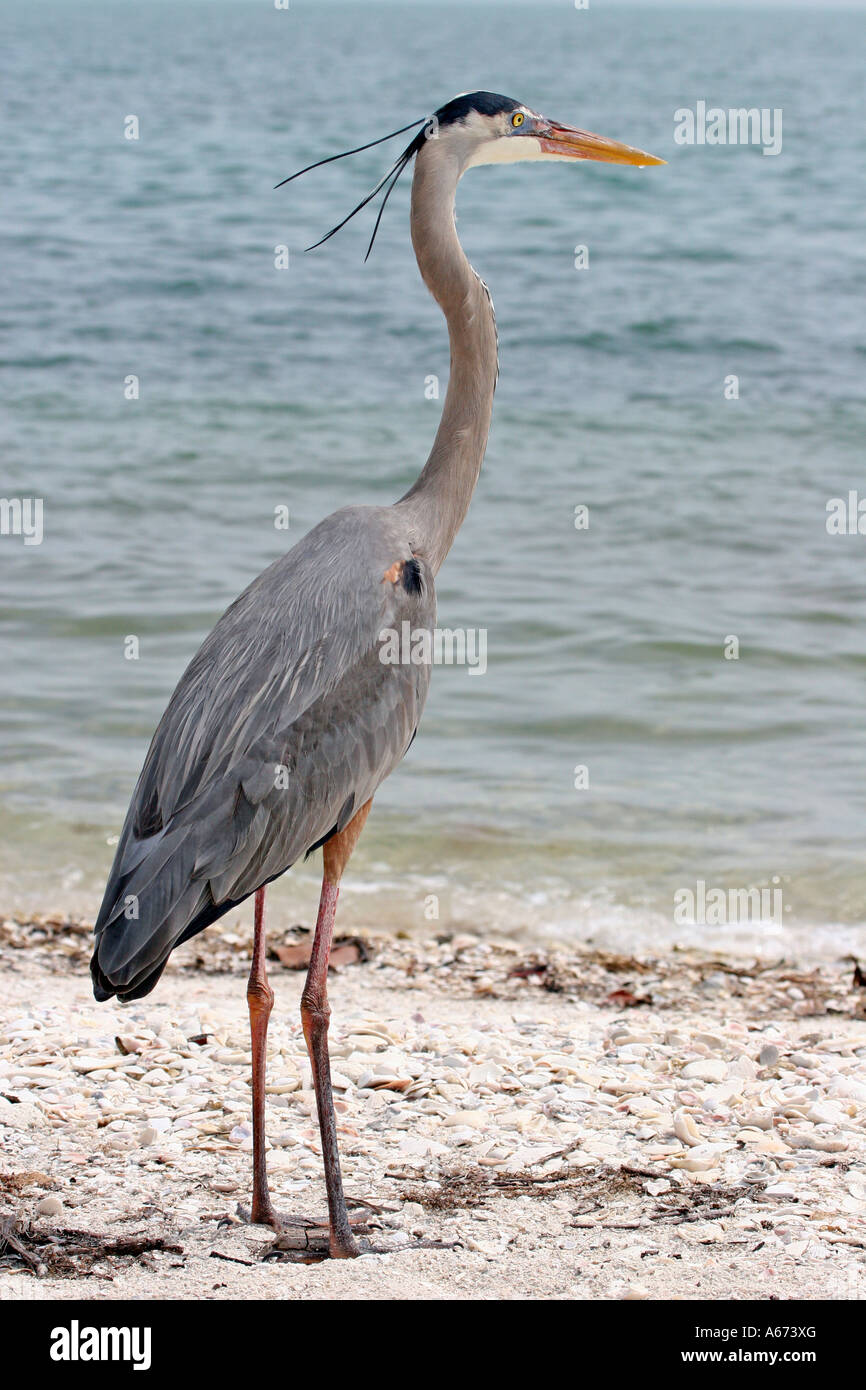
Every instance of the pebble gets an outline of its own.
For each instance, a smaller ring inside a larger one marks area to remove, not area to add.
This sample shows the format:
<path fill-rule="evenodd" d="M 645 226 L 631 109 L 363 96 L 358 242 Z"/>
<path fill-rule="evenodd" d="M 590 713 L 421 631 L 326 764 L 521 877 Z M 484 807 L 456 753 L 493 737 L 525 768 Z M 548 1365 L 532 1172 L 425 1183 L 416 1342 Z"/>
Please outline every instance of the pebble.
<path fill-rule="evenodd" d="M 63 1202 L 55 1196 L 46 1196 L 39 1201 L 36 1208 L 37 1214 L 50 1217 L 56 1217 L 61 1215 L 64 1209 Z"/>

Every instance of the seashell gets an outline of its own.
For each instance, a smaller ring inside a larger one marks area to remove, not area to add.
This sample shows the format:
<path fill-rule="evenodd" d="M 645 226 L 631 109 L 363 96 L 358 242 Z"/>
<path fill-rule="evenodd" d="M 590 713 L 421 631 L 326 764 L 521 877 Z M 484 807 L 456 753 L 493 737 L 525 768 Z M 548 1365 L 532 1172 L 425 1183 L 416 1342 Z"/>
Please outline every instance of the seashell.
<path fill-rule="evenodd" d="M 537 1066 L 546 1068 L 555 1072 L 561 1072 L 572 1073 L 576 1071 L 578 1064 L 573 1056 L 556 1053 L 542 1053 L 536 1060 Z"/>
<path fill-rule="evenodd" d="M 728 1073 L 728 1067 L 725 1062 L 717 1059 L 708 1059 L 689 1063 L 683 1068 L 682 1073 L 683 1078 L 701 1080 L 711 1084 L 726 1080 Z"/>
<path fill-rule="evenodd" d="M 861 1104 L 866 1104 L 866 1084 L 851 1077 L 841 1076 L 835 1076 L 827 1087 L 828 1095 L 837 1096 L 855 1100 Z"/>
<path fill-rule="evenodd" d="M 742 1124 L 744 1128 L 752 1128 L 762 1130 L 770 1130 L 773 1126 L 773 1112 L 767 1109 L 748 1111 L 742 1118 Z"/>
<path fill-rule="evenodd" d="M 141 1082 L 146 1085 L 163 1085 L 169 1082 L 171 1079 L 168 1073 L 162 1068 L 156 1068 L 149 1071 L 145 1072 L 141 1078 Z"/>
<path fill-rule="evenodd" d="M 492 1147 L 488 1148 L 485 1153 L 479 1154 L 477 1161 L 484 1166 L 498 1167 L 504 1164 L 510 1156 L 509 1151 L 502 1146 L 494 1144 Z"/>
<path fill-rule="evenodd" d="M 754 1138 L 743 1140 L 749 1143 L 753 1151 L 757 1153 L 778 1156 L 789 1154 L 790 1150 L 789 1146 L 775 1135 L 765 1133 L 761 1131 L 742 1131 L 736 1136 L 739 1140 L 743 1135 L 751 1134 Z"/>
<path fill-rule="evenodd" d="M 430 1082 L 420 1077 L 409 1085 L 404 1092 L 404 1095 L 407 1100 L 420 1099 L 426 1097 L 430 1094 Z"/>
<path fill-rule="evenodd" d="M 671 1159 L 672 1166 L 694 1173 L 704 1172 L 717 1167 L 720 1159 L 733 1145 L 727 1143 L 721 1144 L 706 1142 L 692 1148 L 688 1153 L 681 1157 Z"/>
<path fill-rule="evenodd" d="M 238 1064 L 244 1060 L 251 1062 L 251 1057 L 241 1052 L 233 1051 L 225 1047 L 220 1047 L 213 1050 L 211 1054 L 211 1061 L 222 1066 Z"/>
<path fill-rule="evenodd" d="M 810 1105 L 805 1118 L 817 1125 L 824 1124 L 837 1125 L 842 1122 L 844 1115 L 842 1107 L 836 1102 L 826 1100 Z"/>
<path fill-rule="evenodd" d="M 357 1085 L 358 1090 L 389 1090 L 397 1092 L 406 1092 L 414 1083 L 414 1078 L 391 1075 L 384 1075 L 367 1072 L 358 1078 Z"/>
<path fill-rule="evenodd" d="M 691 1114 L 684 1109 L 680 1109 L 673 1115 L 673 1126 L 675 1134 L 682 1142 L 691 1147 L 697 1146 L 705 1141 Z"/>
<path fill-rule="evenodd" d="M 275 1082 L 267 1083 L 265 1089 L 267 1095 L 281 1096 L 291 1094 L 301 1088 L 300 1078 L 294 1077 Z"/>
<path fill-rule="evenodd" d="M 615 1079 L 603 1083 L 600 1088 L 603 1093 L 619 1096 L 636 1095 L 641 1095 L 645 1093 L 647 1088 L 647 1082 L 638 1080 L 621 1080 Z"/>
<path fill-rule="evenodd" d="M 88 1074 L 92 1072 L 109 1069 L 113 1066 L 113 1062 L 109 1062 L 104 1058 L 88 1057 L 84 1056 L 71 1059 L 72 1070 L 80 1074 Z"/>
<path fill-rule="evenodd" d="M 444 1116 L 441 1123 L 447 1126 L 466 1126 L 478 1129 L 483 1128 L 488 1122 L 488 1113 L 482 1110 L 461 1110 Z"/>
<path fill-rule="evenodd" d="M 682 1090 L 677 1093 L 677 1100 L 681 1105 L 690 1106 L 697 1106 L 701 1104 L 701 1098 L 696 1092 L 689 1090 Z"/>
<path fill-rule="evenodd" d="M 762 1193 L 756 1194 L 757 1200 L 762 1200 L 766 1199 L 775 1200 L 789 1199 L 799 1195 L 796 1188 L 791 1183 L 781 1181 L 767 1186 Z"/>
<path fill-rule="evenodd" d="M 848 1147 L 848 1141 L 842 1137 L 825 1136 L 814 1132 L 807 1134 L 799 1134 L 789 1133 L 786 1137 L 786 1141 L 789 1147 L 795 1149 L 808 1149 L 823 1152 L 835 1153 L 847 1151 Z"/>
<path fill-rule="evenodd" d="M 346 1037 L 350 1039 L 359 1038 L 371 1038 L 391 1045 L 399 1043 L 400 1039 L 380 1025 L 374 1024 L 358 1024 L 346 1030 Z"/>

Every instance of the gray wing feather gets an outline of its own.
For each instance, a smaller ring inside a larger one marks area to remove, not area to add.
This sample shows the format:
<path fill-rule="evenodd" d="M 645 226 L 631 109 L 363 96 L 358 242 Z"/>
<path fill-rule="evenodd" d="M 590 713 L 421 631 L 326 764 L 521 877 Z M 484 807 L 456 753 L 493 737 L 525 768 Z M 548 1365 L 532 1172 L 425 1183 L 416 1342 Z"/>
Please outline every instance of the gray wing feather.
<path fill-rule="evenodd" d="M 94 979 L 127 993 L 161 966 L 174 945 L 287 868 L 334 829 L 342 828 L 399 762 L 412 739 L 426 698 L 430 672 L 425 665 L 383 664 L 379 657 L 379 633 L 408 619 L 414 628 L 434 626 L 435 608 L 432 573 L 423 568 L 419 593 L 382 579 L 394 561 L 411 559 L 408 538 L 390 509 L 347 508 L 328 518 L 249 586 L 220 619 L 181 678 L 152 741 L 130 805 L 96 927 Z"/>

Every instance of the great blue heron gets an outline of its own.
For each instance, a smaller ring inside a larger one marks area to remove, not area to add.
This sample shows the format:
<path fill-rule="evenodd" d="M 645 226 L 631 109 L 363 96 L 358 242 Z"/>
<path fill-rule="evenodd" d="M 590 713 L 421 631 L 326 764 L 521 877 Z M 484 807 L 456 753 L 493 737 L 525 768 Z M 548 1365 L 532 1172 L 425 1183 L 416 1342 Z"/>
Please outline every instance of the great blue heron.
<path fill-rule="evenodd" d="M 252 1040 L 253 1178 L 252 1220 L 280 1226 L 268 1192 L 264 1134 L 266 1036 L 274 997 L 265 972 L 264 886 L 314 849 L 323 847 L 323 883 L 301 1013 L 316 1094 L 329 1210 L 329 1249 L 334 1258 L 357 1255 L 342 1186 L 328 1054 L 327 973 L 340 880 L 369 812 L 374 792 L 404 756 L 416 733 L 429 685 L 430 665 L 381 661 L 380 636 L 386 630 L 432 631 L 435 620 L 434 579 L 466 515 L 485 453 L 498 368 L 496 326 L 489 291 L 468 262 L 455 232 L 454 203 L 458 180 L 470 166 L 526 160 L 585 159 L 640 166 L 665 163 L 634 148 L 555 122 L 504 96 L 477 91 L 446 103 L 417 133 L 358 211 L 387 183 L 383 206 L 401 173 L 414 156 L 410 232 L 421 275 L 446 316 L 450 341 L 450 377 L 441 420 L 429 458 L 411 489 L 392 506 L 349 506 L 328 517 L 260 575 L 224 613 L 183 675 L 153 738 L 127 814 L 96 926 L 91 968 L 96 999 L 132 1000 L 152 991 L 173 949 L 255 893 L 253 956 L 247 992 Z"/>

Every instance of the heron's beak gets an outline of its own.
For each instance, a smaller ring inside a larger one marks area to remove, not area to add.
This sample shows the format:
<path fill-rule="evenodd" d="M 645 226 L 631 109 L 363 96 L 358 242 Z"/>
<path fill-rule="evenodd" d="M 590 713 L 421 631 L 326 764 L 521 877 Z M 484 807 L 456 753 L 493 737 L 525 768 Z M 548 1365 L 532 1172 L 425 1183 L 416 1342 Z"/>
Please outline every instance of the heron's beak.
<path fill-rule="evenodd" d="M 572 158 L 631 165 L 640 167 L 665 164 L 666 161 L 640 150 L 596 134 L 547 120 L 544 129 L 533 132 L 539 141 L 543 153 L 561 158 Z"/>

